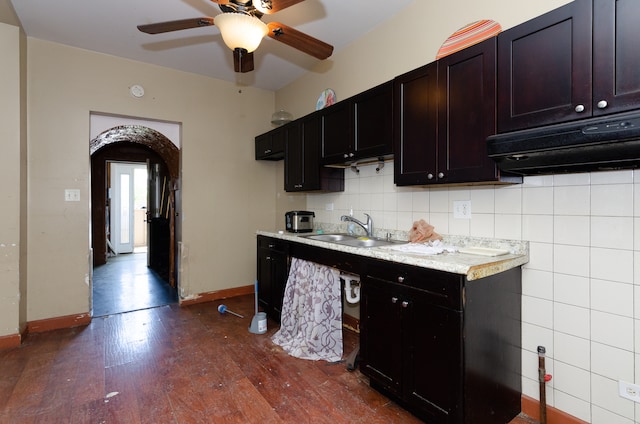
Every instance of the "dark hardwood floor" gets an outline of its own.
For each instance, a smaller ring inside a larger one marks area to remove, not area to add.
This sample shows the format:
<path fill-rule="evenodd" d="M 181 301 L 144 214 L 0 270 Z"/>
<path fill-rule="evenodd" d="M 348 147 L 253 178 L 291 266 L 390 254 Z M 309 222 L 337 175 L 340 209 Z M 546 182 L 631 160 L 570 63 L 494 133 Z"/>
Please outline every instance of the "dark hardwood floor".
<path fill-rule="evenodd" d="M 147 255 L 146 250 L 138 253 L 121 254 L 108 258 L 106 264 L 94 267 L 93 274 L 93 317 L 100 317 L 108 315 L 150 308 L 177 303 L 177 292 L 155 272 L 147 266 Z"/>
<path fill-rule="evenodd" d="M 345 364 L 301 360 L 289 356 L 269 340 L 278 327 L 272 320 L 268 322 L 268 332 L 260 336 L 248 332 L 253 312 L 253 296 L 243 296 L 227 300 L 182 307 L 175 304 L 93 319 L 89 326 L 28 335 L 20 348 L 0 351 L 0 423 L 340 423 L 416 423 L 420 421 L 376 391 L 369 388 L 367 380 L 359 371 L 347 372 Z M 345 330 L 345 357 L 357 344 L 357 335 Z M 245 318 L 217 313 L 217 306 L 222 303 Z M 526 417 L 515 419 L 512 424 L 534 423 Z"/>

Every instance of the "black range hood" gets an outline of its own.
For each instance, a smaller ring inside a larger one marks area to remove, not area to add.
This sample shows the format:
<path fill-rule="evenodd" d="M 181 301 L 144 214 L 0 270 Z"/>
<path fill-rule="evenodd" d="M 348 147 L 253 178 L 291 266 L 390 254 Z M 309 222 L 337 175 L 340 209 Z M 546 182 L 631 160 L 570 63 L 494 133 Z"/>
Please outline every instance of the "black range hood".
<path fill-rule="evenodd" d="M 499 168 L 506 172 L 524 175 L 530 175 L 635 168 L 640 166 L 640 110 L 584 120 L 495 135 L 487 137 L 487 148 L 489 156 L 495 160 Z"/>

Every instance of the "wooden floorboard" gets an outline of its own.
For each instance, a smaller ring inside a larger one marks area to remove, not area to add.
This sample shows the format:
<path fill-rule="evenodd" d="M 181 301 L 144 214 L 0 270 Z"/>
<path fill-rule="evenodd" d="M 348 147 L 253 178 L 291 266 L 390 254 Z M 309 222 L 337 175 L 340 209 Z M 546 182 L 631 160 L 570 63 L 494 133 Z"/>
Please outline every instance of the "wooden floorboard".
<path fill-rule="evenodd" d="M 419 423 L 418 419 L 378 392 L 369 388 L 367 379 L 359 371 L 347 372 L 344 364 L 301 360 L 289 356 L 269 340 L 278 326 L 269 320 L 267 335 L 250 334 L 248 330 L 254 312 L 252 295 L 224 300 L 229 310 L 245 315 L 242 319 L 230 314 L 217 313 L 218 302 L 197 304 L 186 307 L 172 305 L 97 318 L 89 326 L 29 335 L 20 347 L 0 351 L 0 422 L 13 424 L 36 423 L 299 423 Z M 345 330 L 345 357 L 357 346 L 358 336 Z M 534 422 L 523 417 L 515 420 L 511 424 L 525 424 Z"/>

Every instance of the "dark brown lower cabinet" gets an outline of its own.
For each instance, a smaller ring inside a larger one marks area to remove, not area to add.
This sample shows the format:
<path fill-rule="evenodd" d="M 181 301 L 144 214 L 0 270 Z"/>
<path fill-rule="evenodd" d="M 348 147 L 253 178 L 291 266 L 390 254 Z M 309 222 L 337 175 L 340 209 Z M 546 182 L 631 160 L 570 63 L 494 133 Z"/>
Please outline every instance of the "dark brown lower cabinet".
<path fill-rule="evenodd" d="M 464 275 L 376 259 L 335 250 L 258 235 L 258 267 L 260 304 L 271 317 L 279 321 L 284 289 L 287 280 L 289 258 L 294 257 L 330 266 L 361 276 L 360 330 L 360 370 L 368 377 L 371 385 L 429 424 L 502 424 L 510 422 L 521 410 L 521 268 L 517 267 L 488 277 L 470 281 Z M 537 361 L 532 366 L 537 370 Z"/>
<path fill-rule="evenodd" d="M 375 261 L 367 266 L 366 276 L 362 276 L 361 331 L 361 371 L 370 378 L 371 386 L 388 395 L 419 417 L 429 423 L 507 423 L 520 412 L 521 383 L 520 344 L 520 300 L 521 292 L 520 267 L 479 280 L 467 281 L 464 276 L 432 270 Z"/>
<path fill-rule="evenodd" d="M 289 268 L 288 245 L 285 241 L 262 236 L 257 236 L 257 264 L 258 286 L 258 295 L 259 305 L 262 311 L 266 312 L 268 317 L 280 323 L 280 320 L 283 300 Z"/>

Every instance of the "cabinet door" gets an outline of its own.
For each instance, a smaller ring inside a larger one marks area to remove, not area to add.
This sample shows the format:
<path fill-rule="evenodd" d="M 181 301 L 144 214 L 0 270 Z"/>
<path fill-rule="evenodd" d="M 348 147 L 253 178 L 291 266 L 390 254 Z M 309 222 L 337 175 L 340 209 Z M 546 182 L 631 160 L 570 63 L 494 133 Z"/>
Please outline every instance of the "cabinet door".
<path fill-rule="evenodd" d="M 365 92 L 353 98 L 352 103 L 354 118 L 354 152 L 356 158 L 364 158 L 381 157 L 393 153 L 393 134 L 392 130 L 393 114 L 393 85 L 390 81 Z"/>
<path fill-rule="evenodd" d="M 258 236 L 257 241 L 257 260 L 258 294 L 259 306 L 271 318 L 280 323 L 281 311 L 289 268 L 288 257 L 288 244 L 280 240 L 262 236 Z"/>
<path fill-rule="evenodd" d="M 413 185 L 430 183 L 435 177 L 437 164 L 436 157 L 437 133 L 437 63 L 434 62 L 398 77 L 394 81 L 393 95 L 394 99 L 394 180 L 396 185 Z"/>
<path fill-rule="evenodd" d="M 403 344 L 406 348 L 403 381 L 405 399 L 420 412 L 420 416 L 430 423 L 446 423 L 461 422 L 462 410 L 462 378 L 464 366 L 461 344 L 462 324 L 462 313 L 435 305 L 429 301 L 429 296 L 418 290 L 411 289 L 407 294 L 407 303 L 403 305 L 402 316 Z"/>
<path fill-rule="evenodd" d="M 285 188 L 286 192 L 319 190 L 324 188 L 321 183 L 321 176 L 324 170 L 320 167 L 320 152 L 319 148 L 320 140 L 320 120 L 319 115 L 313 114 L 297 121 L 295 128 L 288 132 L 287 137 L 285 160 Z"/>
<path fill-rule="evenodd" d="M 285 191 L 303 191 L 304 175 L 304 169 L 305 151 L 303 143 L 303 139 L 300 135 L 299 129 L 297 126 L 296 131 L 289 132 L 285 145 L 285 185 Z"/>
<path fill-rule="evenodd" d="M 628 110 L 637 109 L 640 102 L 640 49 L 638 45 L 640 38 L 640 3 L 636 0 L 594 0 L 594 41 L 593 64 L 594 80 L 593 115 L 600 115 Z"/>
<path fill-rule="evenodd" d="M 360 343 L 361 371 L 370 378 L 371 382 L 392 393 L 401 396 L 402 392 L 401 382 L 403 362 L 402 357 L 402 331 L 400 325 L 400 309 L 399 304 L 401 292 L 396 285 L 374 277 L 368 276 L 362 279 L 361 300 L 361 326 Z"/>
<path fill-rule="evenodd" d="M 327 164 L 342 163 L 354 156 L 352 149 L 352 139 L 353 135 L 351 125 L 352 120 L 350 103 L 343 101 L 329 107 L 321 112 L 321 139 L 322 145 L 321 155 L 323 164 Z"/>
<path fill-rule="evenodd" d="M 443 183 L 485 181 L 495 180 L 498 175 L 497 167 L 494 161 L 488 157 L 486 149 L 486 137 L 495 134 L 496 39 L 492 38 L 485 41 L 438 60 L 438 91 L 441 95 L 438 107 L 438 172 L 436 176 L 438 182 Z"/>
<path fill-rule="evenodd" d="M 566 121 L 585 118 L 591 115 L 592 81 L 592 1 L 575 1 L 503 32 L 498 35 L 498 132 L 505 132 Z"/>
<path fill-rule="evenodd" d="M 271 299 L 272 305 L 272 313 L 271 318 L 280 323 L 285 288 L 288 277 L 288 272 L 289 268 L 288 263 L 288 259 L 287 254 L 275 251 L 271 251 L 272 281 L 272 287 L 271 285 L 272 293 Z"/>
<path fill-rule="evenodd" d="M 284 140 L 285 142 L 284 128 L 277 128 L 267 133 L 260 135 L 255 138 L 255 160 L 280 160 L 284 158 Z"/>
<path fill-rule="evenodd" d="M 261 248 L 258 241 L 257 258 L 258 293 L 259 306 L 264 311 L 270 316 L 271 308 L 272 279 L 271 262 L 271 258 L 269 249 Z"/>

